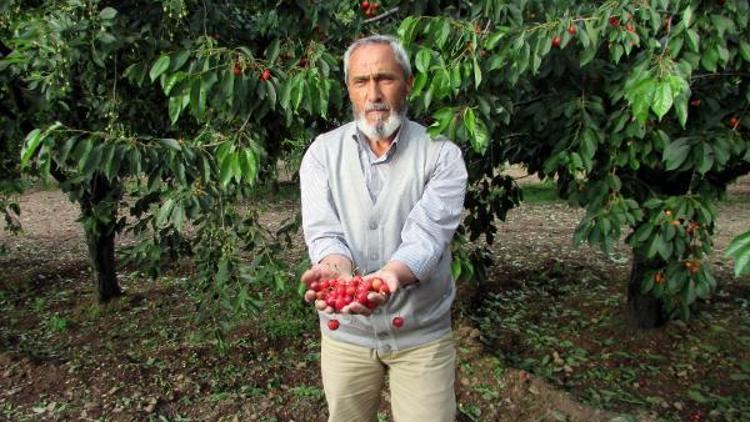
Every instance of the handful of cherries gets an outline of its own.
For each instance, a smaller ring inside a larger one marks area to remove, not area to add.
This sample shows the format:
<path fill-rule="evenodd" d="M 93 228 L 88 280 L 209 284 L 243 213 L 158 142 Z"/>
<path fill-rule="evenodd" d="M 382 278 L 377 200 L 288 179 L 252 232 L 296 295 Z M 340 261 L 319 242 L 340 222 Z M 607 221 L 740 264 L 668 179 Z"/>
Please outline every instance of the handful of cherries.
<path fill-rule="evenodd" d="M 345 281 L 337 279 L 326 279 L 309 283 L 308 287 L 315 295 L 314 299 L 310 297 L 307 299 L 322 300 L 337 313 L 341 312 L 343 308 L 355 301 L 371 309 L 376 306 L 368 300 L 368 295 L 372 292 L 382 294 L 387 296 L 390 292 L 385 282 L 379 278 L 375 278 L 365 281 L 359 276 L 355 276 L 349 281 Z"/>
<path fill-rule="evenodd" d="M 334 313 L 342 313 L 347 306 L 354 302 L 357 302 L 370 309 L 374 309 L 377 305 L 369 300 L 368 296 L 371 292 L 387 296 L 390 294 L 390 290 L 385 282 L 381 279 L 376 277 L 365 281 L 361 276 L 356 276 L 348 281 L 337 279 L 329 279 L 317 280 L 310 282 L 307 286 L 309 290 L 306 294 L 306 299 L 311 302 L 318 300 L 325 302 L 326 306 L 332 307 Z M 401 328 L 404 324 L 404 318 L 400 316 L 395 316 L 392 322 L 395 328 Z M 337 319 L 332 319 L 328 321 L 327 325 L 330 330 L 334 330 L 339 329 L 340 323 Z"/>

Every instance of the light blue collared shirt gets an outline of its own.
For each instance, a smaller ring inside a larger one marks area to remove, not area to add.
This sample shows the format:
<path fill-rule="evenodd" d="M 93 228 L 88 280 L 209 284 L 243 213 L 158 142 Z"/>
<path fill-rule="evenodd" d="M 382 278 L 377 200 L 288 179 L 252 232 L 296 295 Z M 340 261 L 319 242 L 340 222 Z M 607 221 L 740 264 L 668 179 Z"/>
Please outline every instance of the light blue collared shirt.
<path fill-rule="evenodd" d="M 461 151 L 454 143 L 446 142 L 440 151 L 435 169 L 428 182 L 423 195 L 410 214 L 402 231 L 402 243 L 390 259 L 406 264 L 419 280 L 427 279 L 441 257 L 430 254 L 436 241 L 441 244 L 451 241 L 442 224 L 447 220 L 458 220 L 462 214 L 467 178 L 467 173 Z M 352 261 L 352 255 L 347 246 L 337 211 L 333 203 L 327 178 L 327 172 L 317 151 L 311 148 L 305 154 L 300 169 L 301 198 L 305 238 L 311 260 L 315 264 L 332 253 L 346 256 Z M 390 147 L 381 157 L 377 157 L 370 147 L 366 137 L 358 131 L 351 141 L 358 144 L 360 167 L 364 175 L 369 195 L 375 203 L 388 177 L 404 177 L 391 173 L 392 158 L 398 153 L 400 129 Z M 435 210 L 441 210 L 444 215 L 436 216 Z"/>

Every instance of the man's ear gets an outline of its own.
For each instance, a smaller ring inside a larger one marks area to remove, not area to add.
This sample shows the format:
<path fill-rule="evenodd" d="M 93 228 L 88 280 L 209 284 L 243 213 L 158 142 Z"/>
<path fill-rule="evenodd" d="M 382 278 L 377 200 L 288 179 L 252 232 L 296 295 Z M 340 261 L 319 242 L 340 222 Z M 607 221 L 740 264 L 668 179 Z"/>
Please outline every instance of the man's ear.
<path fill-rule="evenodd" d="M 413 75 L 411 75 L 407 78 L 406 82 L 407 88 L 407 95 L 409 94 L 412 88 L 413 84 Z"/>

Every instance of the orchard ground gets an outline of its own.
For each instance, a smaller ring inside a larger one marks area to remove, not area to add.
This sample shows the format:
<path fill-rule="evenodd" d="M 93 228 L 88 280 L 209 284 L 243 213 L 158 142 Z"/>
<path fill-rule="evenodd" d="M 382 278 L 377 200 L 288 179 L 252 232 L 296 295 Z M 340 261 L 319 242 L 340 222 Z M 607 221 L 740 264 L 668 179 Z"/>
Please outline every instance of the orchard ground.
<path fill-rule="evenodd" d="M 460 284 L 454 315 L 459 356 L 456 385 L 461 420 L 731 420 L 750 420 L 750 278 L 732 278 L 732 262 L 722 255 L 730 239 L 750 227 L 750 178 L 731 185 L 728 198 L 717 206 L 716 252 L 707 260 L 722 284 L 711 300 L 699 302 L 694 319 L 647 332 L 629 328 L 623 318 L 630 256 L 624 244 L 609 258 L 595 248 L 571 246 L 572 233 L 583 212 L 556 200 L 551 185 L 523 177 L 528 202 L 510 212 L 492 247 L 496 262 L 485 285 Z M 187 260 L 172 264 L 162 278 L 151 282 L 134 268 L 120 268 L 120 282 L 128 294 L 108 306 L 95 305 L 81 228 L 75 222 L 79 212 L 59 191 L 33 188 L 20 198 L 25 233 L 15 237 L 0 231 L 0 242 L 10 246 L 10 254 L 0 259 L 0 419 L 21 420 L 58 419 L 103 420 L 326 420 L 326 407 L 319 375 L 319 329 L 313 312 L 295 292 L 279 293 L 265 290 L 265 307 L 230 332 L 228 349 L 219 348 L 211 327 L 194 322 L 194 306 L 183 285 L 193 268 Z M 265 223 L 275 227 L 298 210 L 298 193 L 292 184 L 258 202 Z M 285 252 L 290 263 L 301 263 L 305 254 L 300 234 Z M 385 393 L 378 419 L 389 420 L 389 407 Z M 120 245 L 132 241 L 122 236 Z M 289 283 L 297 283 L 291 272 Z"/>

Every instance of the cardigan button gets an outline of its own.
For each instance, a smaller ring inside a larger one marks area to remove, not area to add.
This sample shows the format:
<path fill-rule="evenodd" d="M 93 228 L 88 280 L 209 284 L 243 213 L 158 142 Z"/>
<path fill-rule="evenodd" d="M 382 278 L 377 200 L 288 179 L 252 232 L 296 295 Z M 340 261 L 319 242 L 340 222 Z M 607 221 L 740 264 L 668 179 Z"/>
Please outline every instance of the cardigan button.
<path fill-rule="evenodd" d="M 377 222 L 373 221 L 372 220 L 369 224 L 369 229 L 372 230 L 376 230 L 378 227 Z"/>

